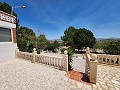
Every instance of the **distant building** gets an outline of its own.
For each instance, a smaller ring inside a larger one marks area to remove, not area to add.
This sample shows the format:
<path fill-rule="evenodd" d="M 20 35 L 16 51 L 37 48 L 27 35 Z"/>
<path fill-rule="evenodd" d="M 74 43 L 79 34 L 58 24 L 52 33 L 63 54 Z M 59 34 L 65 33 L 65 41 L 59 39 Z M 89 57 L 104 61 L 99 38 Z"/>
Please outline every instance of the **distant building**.
<path fill-rule="evenodd" d="M 14 58 L 14 55 L 13 55 L 15 51 L 16 45 L 17 47 L 16 38 L 16 17 L 10 14 L 6 13 L 2 11 L 0 11 L 0 60 L 3 59 L 10 58 L 8 59 L 13 58 Z"/>

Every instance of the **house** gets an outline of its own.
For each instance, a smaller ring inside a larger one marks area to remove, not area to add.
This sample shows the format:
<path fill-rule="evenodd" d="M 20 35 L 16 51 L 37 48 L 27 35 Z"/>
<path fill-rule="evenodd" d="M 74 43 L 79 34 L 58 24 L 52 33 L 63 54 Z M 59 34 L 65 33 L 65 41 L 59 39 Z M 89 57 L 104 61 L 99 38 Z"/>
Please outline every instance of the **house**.
<path fill-rule="evenodd" d="M 10 14 L 6 13 L 2 11 L 0 11 L 0 61 L 3 60 L 12 59 L 16 56 L 14 55 L 15 53 L 15 49 L 17 45 L 16 40 L 16 17 Z"/>

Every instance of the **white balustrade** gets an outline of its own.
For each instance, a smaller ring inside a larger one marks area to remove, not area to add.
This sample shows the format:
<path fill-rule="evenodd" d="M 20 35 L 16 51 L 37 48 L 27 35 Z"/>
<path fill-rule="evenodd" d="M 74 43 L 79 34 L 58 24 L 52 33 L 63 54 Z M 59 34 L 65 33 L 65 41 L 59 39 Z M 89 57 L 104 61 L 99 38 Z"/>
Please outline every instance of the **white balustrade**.
<path fill-rule="evenodd" d="M 111 65 L 115 65 L 116 67 L 116 65 L 120 66 L 120 55 L 113 55 L 101 54 L 97 54 L 97 59 L 99 63 L 104 64 Z"/>
<path fill-rule="evenodd" d="M 98 55 L 91 55 L 88 47 L 87 46 L 86 55 L 86 67 L 85 72 L 87 76 L 88 76 L 91 83 L 96 83 L 97 75 L 97 57 L 96 56 Z"/>
<path fill-rule="evenodd" d="M 19 51 L 18 53 L 17 51 L 17 58 L 20 58 L 28 60 L 32 60 L 33 58 L 32 53 L 24 52 Z"/>
<path fill-rule="evenodd" d="M 51 66 L 56 67 L 63 70 L 68 71 L 68 56 L 66 55 L 60 56 L 62 57 L 58 56 L 54 56 L 39 54 L 37 54 L 36 49 L 33 49 L 33 53 L 23 52 L 19 51 L 18 47 L 15 52 L 16 56 L 16 58 L 19 58 L 27 60 L 31 60 L 32 63 L 36 63 L 34 62 L 46 64 Z"/>
<path fill-rule="evenodd" d="M 59 57 L 51 56 L 47 56 L 43 55 L 45 56 L 38 54 L 36 56 L 36 62 L 41 63 L 42 63 L 56 67 L 60 68 L 58 69 L 63 69 L 64 65 L 65 64 L 61 64 L 61 62 L 64 63 L 64 61 L 63 57 Z"/>

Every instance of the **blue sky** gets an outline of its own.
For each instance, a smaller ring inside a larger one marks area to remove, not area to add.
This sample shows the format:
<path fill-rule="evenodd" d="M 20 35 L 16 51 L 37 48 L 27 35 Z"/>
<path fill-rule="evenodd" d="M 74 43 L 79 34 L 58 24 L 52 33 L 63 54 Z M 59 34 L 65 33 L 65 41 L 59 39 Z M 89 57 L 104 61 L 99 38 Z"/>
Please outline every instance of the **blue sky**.
<path fill-rule="evenodd" d="M 27 7 L 26 9 L 18 8 L 19 9 L 14 9 L 17 14 L 20 21 L 20 25 L 22 26 L 26 26 L 32 29 L 36 34 L 41 33 L 45 34 L 46 35 L 48 39 L 52 40 L 53 39 L 60 39 L 60 35 L 61 37 L 64 33 L 64 30 L 70 26 L 74 26 L 76 28 L 84 28 L 88 29 L 92 31 L 96 38 L 103 38 L 116 37 L 120 38 L 120 0 L 0 0 L 0 1 L 5 2 L 6 2 L 12 6 L 26 5 Z"/>

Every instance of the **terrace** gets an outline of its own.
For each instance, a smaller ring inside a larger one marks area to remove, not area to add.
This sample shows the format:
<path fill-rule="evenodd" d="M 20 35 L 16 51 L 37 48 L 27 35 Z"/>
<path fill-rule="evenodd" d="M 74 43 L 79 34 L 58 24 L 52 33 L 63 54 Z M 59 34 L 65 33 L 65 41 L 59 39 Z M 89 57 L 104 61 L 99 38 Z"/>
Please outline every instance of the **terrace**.
<path fill-rule="evenodd" d="M 72 77 L 68 75 L 66 75 L 70 73 L 69 71 L 67 74 L 66 69 L 64 69 L 64 64 L 58 62 L 63 58 L 60 58 L 61 55 L 53 54 L 49 54 L 49 57 L 48 56 L 48 54 L 41 54 L 42 57 L 39 56 L 39 58 L 37 62 L 31 63 L 31 62 L 34 57 L 29 58 L 31 54 L 27 54 L 25 53 L 19 52 L 18 57 L 15 59 L 5 63 L 0 63 L 0 86 L 1 90 L 24 90 L 119 90 L 120 88 L 120 70 L 119 65 L 116 65 L 98 64 L 97 69 L 97 75 L 96 84 L 94 84 L 87 82 L 81 80 L 81 79 L 77 79 L 80 77 L 74 76 Z M 79 71 L 86 72 L 82 69 L 85 69 L 86 63 L 85 59 L 81 59 L 83 58 L 83 55 L 79 55 L 79 60 L 74 57 L 73 61 L 74 71 L 71 71 L 71 73 L 79 73 L 76 71 Z M 82 79 L 82 74 L 80 72 L 79 74 L 79 76 L 80 74 Z M 49 62 L 46 62 L 48 58 L 50 59 L 49 60 Z M 56 59 L 57 61 L 57 62 L 55 61 Z M 44 57 L 42 56 L 44 55 Z M 43 59 L 40 59 L 41 58 Z M 52 59 L 53 58 L 55 59 Z"/>

